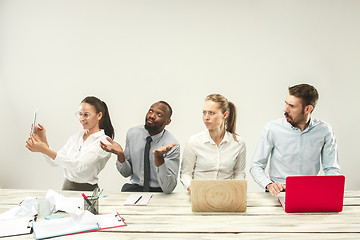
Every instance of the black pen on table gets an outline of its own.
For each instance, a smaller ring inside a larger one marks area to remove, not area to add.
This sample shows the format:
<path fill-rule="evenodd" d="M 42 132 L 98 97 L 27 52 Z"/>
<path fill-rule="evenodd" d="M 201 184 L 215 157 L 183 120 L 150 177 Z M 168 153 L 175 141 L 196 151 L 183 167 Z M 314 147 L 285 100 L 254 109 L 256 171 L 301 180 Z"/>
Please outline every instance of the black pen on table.
<path fill-rule="evenodd" d="M 135 204 L 137 204 L 142 197 L 141 195 L 134 203 Z"/>

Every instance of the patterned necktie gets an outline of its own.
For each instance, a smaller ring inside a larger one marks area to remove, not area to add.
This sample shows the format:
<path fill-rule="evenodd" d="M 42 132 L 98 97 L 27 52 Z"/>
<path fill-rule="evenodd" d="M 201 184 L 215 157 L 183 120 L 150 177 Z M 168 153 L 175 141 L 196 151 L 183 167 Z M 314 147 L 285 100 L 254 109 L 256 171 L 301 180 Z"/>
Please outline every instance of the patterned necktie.
<path fill-rule="evenodd" d="M 144 179 L 143 192 L 149 192 L 150 188 L 149 184 L 150 180 L 150 163 L 149 158 L 150 148 L 150 144 L 152 140 L 151 136 L 148 136 L 146 139 L 146 143 L 144 153 Z"/>

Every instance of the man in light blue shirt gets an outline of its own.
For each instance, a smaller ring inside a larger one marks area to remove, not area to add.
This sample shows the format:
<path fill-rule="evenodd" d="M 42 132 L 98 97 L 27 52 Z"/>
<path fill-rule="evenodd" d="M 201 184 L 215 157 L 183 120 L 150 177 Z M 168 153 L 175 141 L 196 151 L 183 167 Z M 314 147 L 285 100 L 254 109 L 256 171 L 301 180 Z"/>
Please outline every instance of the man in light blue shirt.
<path fill-rule="evenodd" d="M 284 118 L 278 119 L 270 122 L 266 124 L 262 132 L 261 137 L 252 160 L 250 172 L 256 182 L 269 191 L 273 196 L 286 189 L 286 176 L 313 175 L 318 175 L 321 163 L 323 170 L 326 175 L 336 175 L 340 174 L 336 140 L 330 125 L 325 122 L 311 118 L 311 114 L 316 105 L 318 98 L 318 92 L 313 86 L 306 84 L 300 84 L 289 88 L 289 92 L 285 101 Z M 269 177 L 265 172 L 268 162 L 270 156 Z"/>
<path fill-rule="evenodd" d="M 172 110 L 169 104 L 163 101 L 159 101 L 151 105 L 145 117 L 145 125 L 134 127 L 129 130 L 126 137 L 126 146 L 124 151 L 118 143 L 109 139 L 110 145 L 101 143 L 101 147 L 106 151 L 117 154 L 118 160 L 116 163 L 117 168 L 121 175 L 125 177 L 130 177 L 131 184 L 127 183 L 123 185 L 122 192 L 158 192 L 171 193 L 177 185 L 177 178 L 179 170 L 180 156 L 180 147 L 174 136 L 168 131 L 164 129 L 171 121 Z M 145 151 L 148 139 L 150 141 L 148 151 Z M 144 155 L 147 155 L 147 162 Z M 149 170 L 145 170 L 147 167 Z"/>

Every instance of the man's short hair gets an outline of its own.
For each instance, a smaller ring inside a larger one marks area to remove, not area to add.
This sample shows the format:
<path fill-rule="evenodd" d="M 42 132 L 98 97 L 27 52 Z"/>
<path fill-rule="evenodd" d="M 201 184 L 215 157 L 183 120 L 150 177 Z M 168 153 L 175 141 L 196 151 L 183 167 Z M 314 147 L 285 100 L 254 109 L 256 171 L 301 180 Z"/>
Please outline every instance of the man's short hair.
<path fill-rule="evenodd" d="M 308 84 L 299 84 L 288 88 L 290 96 L 291 95 L 302 99 L 303 108 L 304 107 L 308 105 L 312 105 L 315 109 L 315 107 L 319 98 L 319 96 L 317 90 L 312 86 Z"/>
<path fill-rule="evenodd" d="M 171 106 L 165 101 L 158 101 L 158 103 L 161 103 L 167 106 L 169 110 L 168 113 L 169 113 L 169 117 L 168 115 L 169 119 L 170 119 L 172 115 L 172 111 L 173 113 Z"/>

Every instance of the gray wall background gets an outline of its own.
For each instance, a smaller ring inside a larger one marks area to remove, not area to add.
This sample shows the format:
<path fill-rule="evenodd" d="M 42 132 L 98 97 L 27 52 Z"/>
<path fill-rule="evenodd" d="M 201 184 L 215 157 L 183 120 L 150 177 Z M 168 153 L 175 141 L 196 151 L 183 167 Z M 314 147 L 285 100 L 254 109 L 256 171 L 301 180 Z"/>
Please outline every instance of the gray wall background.
<path fill-rule="evenodd" d="M 360 189 L 359 164 L 359 100 L 357 95 L 359 87 L 360 37 L 360 1 L 343 0 L 295 1 L 281 0 L 167 1 L 163 0 L 147 1 L 131 0 L 127 1 L 61 0 L 0 0 L 0 100 L 2 135 L 0 139 L 0 187 L 8 188 L 60 189 L 63 181 L 63 169 L 49 166 L 39 153 L 30 153 L 25 147 L 34 111 L 39 106 L 38 120 L 46 126 L 49 142 L 54 150 L 60 149 L 70 136 L 82 128 L 74 115 L 81 101 L 85 96 L 94 95 L 105 101 L 108 105 L 116 133 L 116 140 L 124 146 L 126 133 L 129 128 L 144 123 L 145 114 L 152 101 L 167 100 L 174 109 L 173 121 L 168 128 L 183 146 L 190 136 L 205 129 L 202 120 L 202 110 L 204 97 L 211 93 L 221 93 L 238 106 L 237 132 L 245 139 L 247 145 L 247 175 L 249 191 L 262 191 L 248 172 L 251 159 L 263 126 L 268 121 L 282 116 L 287 87 L 299 83 L 309 83 L 315 86 L 320 94 L 320 100 L 312 116 L 330 122 L 337 137 L 342 174 L 346 175 L 346 189 Z M 101 186 L 107 190 L 118 190 L 126 180 L 116 171 L 114 155 L 99 176 Z M 175 191 L 184 191 L 180 183 Z"/>

